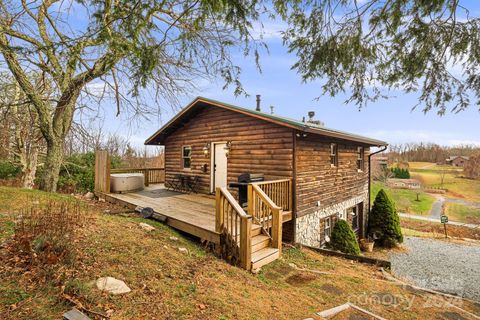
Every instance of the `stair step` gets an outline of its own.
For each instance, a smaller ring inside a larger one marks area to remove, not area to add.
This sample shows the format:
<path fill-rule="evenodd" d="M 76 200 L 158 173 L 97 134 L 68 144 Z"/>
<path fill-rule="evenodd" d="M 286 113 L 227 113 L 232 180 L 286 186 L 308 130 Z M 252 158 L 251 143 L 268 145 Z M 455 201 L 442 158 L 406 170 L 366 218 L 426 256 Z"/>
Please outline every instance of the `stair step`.
<path fill-rule="evenodd" d="M 279 249 L 268 247 L 260 250 L 254 253 L 252 253 L 252 270 L 258 269 L 259 268 L 275 260 L 279 257 Z"/>
<path fill-rule="evenodd" d="M 252 236 L 251 243 L 252 248 L 251 251 L 252 253 L 256 252 L 260 250 L 269 246 L 270 244 L 270 239 L 268 236 L 264 235 L 258 235 L 253 237 Z"/>
<path fill-rule="evenodd" d="M 260 225 L 256 224 L 252 224 L 251 233 L 251 235 L 252 237 L 261 234 L 262 230 Z"/>

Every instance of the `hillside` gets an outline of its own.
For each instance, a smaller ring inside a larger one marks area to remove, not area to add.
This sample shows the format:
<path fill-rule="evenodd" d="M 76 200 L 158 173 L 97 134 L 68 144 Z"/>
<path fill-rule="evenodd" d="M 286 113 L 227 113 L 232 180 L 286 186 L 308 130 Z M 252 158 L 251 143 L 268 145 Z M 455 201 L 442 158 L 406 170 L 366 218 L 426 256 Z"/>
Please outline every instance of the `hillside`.
<path fill-rule="evenodd" d="M 76 258 L 69 263 L 55 267 L 55 273 L 39 278 L 39 270 L 34 266 L 28 266 L 8 249 L 13 228 L 14 213 L 32 201 L 44 202 L 53 198 L 57 201 L 70 201 L 71 197 L 0 187 L 0 258 L 7 263 L 0 267 L 0 319 L 57 319 L 75 304 L 90 311 L 89 316 L 96 319 L 107 315 L 112 319 L 302 319 L 313 317 L 313 313 L 342 304 L 349 301 L 389 319 L 450 319 L 461 311 L 440 300 L 440 305 L 433 295 L 401 287 L 387 280 L 377 268 L 343 259 L 323 256 L 310 250 L 289 247 L 284 249 L 283 258 L 265 267 L 257 274 L 252 274 L 228 264 L 191 239 L 160 223 L 122 214 L 113 214 L 124 209 L 93 201 L 86 202 L 87 223 L 76 232 L 77 237 L 72 241 L 75 245 Z M 111 276 L 125 281 L 133 291 L 125 295 L 111 296 L 96 289 L 93 282 L 101 276 Z M 478 314 L 480 306 L 464 301 L 462 308 Z M 148 232 L 139 227 L 139 222 L 146 222 L 155 227 L 155 231 Z M 186 248 L 188 252 L 181 252 L 178 248 Z"/>

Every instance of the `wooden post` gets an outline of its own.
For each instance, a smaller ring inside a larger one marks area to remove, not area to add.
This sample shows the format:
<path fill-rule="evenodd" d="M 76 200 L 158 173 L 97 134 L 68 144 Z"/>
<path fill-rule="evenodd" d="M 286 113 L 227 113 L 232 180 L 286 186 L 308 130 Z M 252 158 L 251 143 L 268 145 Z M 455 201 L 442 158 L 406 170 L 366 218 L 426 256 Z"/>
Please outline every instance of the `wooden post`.
<path fill-rule="evenodd" d="M 220 233 L 222 231 L 223 221 L 224 220 L 222 207 L 221 204 L 221 198 L 222 200 L 221 194 L 221 190 L 220 188 L 216 188 L 216 209 L 215 224 L 215 228 L 216 232 Z"/>
<path fill-rule="evenodd" d="M 247 191 L 247 214 L 254 216 L 255 215 L 254 211 L 254 207 L 253 190 L 253 186 L 250 184 L 248 184 Z"/>
<path fill-rule="evenodd" d="M 96 151 L 95 166 L 95 191 L 105 193 L 110 193 L 110 172 L 111 168 L 110 157 L 108 151 L 98 150 Z"/>
<path fill-rule="evenodd" d="M 145 186 L 149 186 L 150 181 L 149 174 L 149 169 L 147 168 L 145 169 L 144 170 Z"/>
<path fill-rule="evenodd" d="M 251 267 L 251 236 L 252 220 L 251 216 L 247 217 L 242 217 L 240 225 L 240 261 L 241 267 L 249 271 L 250 271 Z"/>
<path fill-rule="evenodd" d="M 289 194 L 288 193 L 289 205 L 289 211 L 292 211 L 293 213 L 293 181 L 291 178 L 289 181 L 289 186 L 288 190 Z"/>
<path fill-rule="evenodd" d="M 282 212 L 281 208 L 274 208 L 272 211 L 272 247 L 275 248 L 279 249 L 279 256 L 281 255 L 282 243 L 282 227 L 283 221 Z"/>

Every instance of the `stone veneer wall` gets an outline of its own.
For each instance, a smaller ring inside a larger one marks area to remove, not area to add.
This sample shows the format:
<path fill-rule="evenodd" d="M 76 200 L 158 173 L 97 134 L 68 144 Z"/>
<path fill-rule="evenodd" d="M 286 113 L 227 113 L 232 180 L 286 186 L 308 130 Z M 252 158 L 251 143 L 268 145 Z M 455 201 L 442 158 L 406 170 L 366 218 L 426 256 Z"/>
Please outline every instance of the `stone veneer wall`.
<path fill-rule="evenodd" d="M 368 192 L 363 194 L 363 195 L 351 198 L 347 200 L 319 210 L 314 213 L 303 216 L 296 219 L 296 241 L 301 244 L 313 247 L 321 247 L 322 225 L 321 220 L 327 217 L 341 212 L 345 212 L 348 208 L 352 207 L 362 202 L 364 203 L 364 212 L 362 225 L 365 225 L 367 213 L 366 212 L 365 205 L 368 201 Z"/>

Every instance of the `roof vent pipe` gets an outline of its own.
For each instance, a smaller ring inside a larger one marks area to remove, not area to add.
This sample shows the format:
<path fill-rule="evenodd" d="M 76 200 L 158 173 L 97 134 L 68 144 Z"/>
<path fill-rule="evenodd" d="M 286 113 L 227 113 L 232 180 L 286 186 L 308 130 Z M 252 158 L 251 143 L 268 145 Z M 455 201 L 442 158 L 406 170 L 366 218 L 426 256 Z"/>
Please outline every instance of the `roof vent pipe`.
<path fill-rule="evenodd" d="M 272 104 L 270 107 L 271 111 L 272 116 L 274 113 L 274 107 Z"/>
<path fill-rule="evenodd" d="M 261 97 L 258 93 L 256 96 L 256 111 L 260 111 L 259 112 L 261 111 L 261 106 L 260 108 L 261 102 L 261 98 L 259 97 Z"/>
<path fill-rule="evenodd" d="M 310 122 L 314 121 L 315 112 L 314 111 L 310 111 L 308 112 L 309 120 Z"/>

